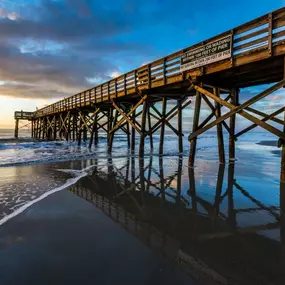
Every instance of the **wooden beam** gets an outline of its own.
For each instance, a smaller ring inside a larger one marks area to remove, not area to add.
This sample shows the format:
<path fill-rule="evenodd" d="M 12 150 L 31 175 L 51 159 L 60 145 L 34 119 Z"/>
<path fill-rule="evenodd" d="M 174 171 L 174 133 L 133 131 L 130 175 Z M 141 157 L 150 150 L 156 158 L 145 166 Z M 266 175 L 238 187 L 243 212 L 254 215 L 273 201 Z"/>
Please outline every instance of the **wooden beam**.
<path fill-rule="evenodd" d="M 166 120 L 165 121 L 166 111 L 167 103 L 167 99 L 168 98 L 164 97 L 162 99 L 162 112 L 161 116 L 163 120 L 162 119 L 161 128 L 160 137 L 159 150 L 159 154 L 162 155 L 163 153 L 164 137 L 165 130 L 165 126 Z"/>
<path fill-rule="evenodd" d="M 114 107 L 120 114 L 123 118 L 120 121 L 123 122 L 123 119 L 124 119 L 129 122 L 132 126 L 140 135 L 142 134 L 140 129 L 136 126 L 128 116 L 129 115 L 124 114 L 120 109 L 115 103 L 113 100 L 113 105 Z M 120 125 L 116 124 L 116 126 L 114 128 L 110 130 L 110 134 L 112 133 L 119 128 Z"/>
<path fill-rule="evenodd" d="M 119 120 L 116 125 L 112 130 L 112 132 L 116 130 L 120 124 L 121 125 L 126 119 L 127 121 L 127 117 L 128 119 L 129 117 L 137 108 L 139 106 L 147 99 L 147 95 L 146 95 L 142 97 L 133 107 L 126 115 L 124 114 L 122 119 Z M 131 124 L 132 126 L 132 123 Z"/>
<path fill-rule="evenodd" d="M 223 134 L 222 123 L 218 123 L 220 124 L 217 124 L 217 137 L 218 143 L 219 159 L 220 163 L 225 163 L 225 158 L 224 143 Z M 221 105 L 216 102 L 215 103 L 215 110 L 216 108 L 215 114 L 216 118 L 219 118 L 221 115 Z M 214 88 L 214 95 L 217 95 L 215 96 L 220 97 L 220 91 L 218 88 Z"/>
<path fill-rule="evenodd" d="M 180 154 L 183 153 L 183 138 L 182 121 L 182 100 L 177 100 L 178 116 L 177 118 L 178 122 L 178 149 Z M 179 188 L 181 191 L 181 178 L 178 179 L 180 180 L 179 187 L 176 188 Z M 179 164 L 180 166 L 180 161 Z"/>
<path fill-rule="evenodd" d="M 273 118 L 279 114 L 284 111 L 284 107 L 283 107 L 279 109 L 273 113 L 269 115 L 265 115 L 267 116 L 265 117 L 260 121 L 264 121 L 264 122 Z M 235 140 L 240 136 L 244 134 L 258 126 L 257 124 L 253 124 L 249 126 L 235 135 Z"/>
<path fill-rule="evenodd" d="M 235 160 L 235 130 L 236 114 L 233 114 L 230 118 L 230 124 L 229 143 L 229 160 Z M 235 89 L 234 88 L 231 92 L 231 105 L 235 106 L 234 107 L 238 105 L 238 93 L 239 91 Z M 220 104 L 218 103 L 216 102 L 216 104 Z"/>
<path fill-rule="evenodd" d="M 194 114 L 192 130 L 192 133 L 196 133 L 199 124 L 199 120 L 201 104 L 201 96 L 199 91 L 196 91 L 195 107 Z M 189 165 L 191 167 L 193 167 L 195 159 L 197 142 L 197 136 L 194 137 L 194 138 L 190 140 L 191 146 L 190 146 Z"/>
<path fill-rule="evenodd" d="M 145 130 L 146 123 L 147 107 L 147 101 L 144 100 L 143 105 L 142 122 L 141 127 L 140 138 L 139 155 L 141 158 L 144 154 L 144 149 L 145 135 L 146 137 Z"/>
<path fill-rule="evenodd" d="M 276 135 L 280 137 L 285 139 L 285 134 L 277 129 L 265 123 L 249 114 L 242 109 L 249 106 L 264 98 L 280 88 L 285 84 L 285 79 L 272 86 L 246 102 L 236 107 L 222 99 L 217 97 L 213 94 L 206 90 L 200 87 L 195 85 L 195 89 L 213 99 L 219 103 L 231 109 L 231 111 L 205 126 L 203 129 L 200 129 L 190 135 L 189 138 L 190 142 L 194 138 L 215 126 L 219 123 L 227 119 L 233 115 L 238 113 L 244 117 Z"/>

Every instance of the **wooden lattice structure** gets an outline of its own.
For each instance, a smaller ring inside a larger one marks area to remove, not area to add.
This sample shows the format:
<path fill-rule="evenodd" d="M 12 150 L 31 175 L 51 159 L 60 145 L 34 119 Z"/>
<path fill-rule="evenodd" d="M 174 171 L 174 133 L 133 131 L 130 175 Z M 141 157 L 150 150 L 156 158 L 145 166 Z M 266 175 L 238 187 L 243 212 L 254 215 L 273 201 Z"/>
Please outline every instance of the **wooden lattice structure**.
<path fill-rule="evenodd" d="M 144 155 L 145 138 L 149 136 L 152 149 L 153 147 L 152 135 L 160 129 L 160 138 L 159 153 L 163 154 L 163 141 L 166 125 L 178 136 L 179 153 L 183 151 L 182 136 L 182 110 L 191 104 L 191 97 L 195 97 L 193 129 L 189 138 L 191 145 L 189 163 L 191 167 L 194 163 L 197 137 L 207 130 L 217 126 L 217 134 L 220 163 L 226 162 L 224 146 L 223 128 L 229 132 L 229 160 L 235 159 L 235 140 L 241 135 L 258 126 L 276 135 L 283 150 L 282 159 L 282 173 L 285 172 L 285 129 L 280 130 L 274 126 L 267 124 L 269 120 L 279 123 L 284 129 L 284 120 L 275 117 L 284 111 L 284 107 L 271 114 L 266 114 L 255 109 L 251 105 L 263 99 L 285 85 L 285 7 L 190 47 L 172 54 L 136 69 L 109 81 L 64 99 L 34 112 L 32 134 L 34 138 L 46 140 L 55 140 L 63 137 L 69 140 L 80 141 L 89 139 L 89 145 L 97 144 L 100 132 L 107 132 L 109 150 L 111 151 L 115 133 L 119 130 L 123 131 L 128 139 L 128 146 L 134 151 L 136 133 L 140 136 L 139 155 Z M 267 89 L 239 105 L 239 88 L 261 85 L 262 84 L 273 84 Z M 252 122 L 251 126 L 236 134 L 235 125 L 237 114 Z M 203 122 L 199 122 L 201 103 L 202 99 L 210 107 L 211 113 Z M 176 100 L 177 104 L 167 113 L 167 104 L 168 100 Z M 221 115 L 221 106 L 230 109 L 228 113 Z M 176 117 L 178 121 L 176 128 L 169 121 Z M 162 111 L 156 109 L 159 101 L 162 105 Z M 229 125 L 225 122 L 229 118 Z M 263 117 L 260 120 L 256 115 Z"/>

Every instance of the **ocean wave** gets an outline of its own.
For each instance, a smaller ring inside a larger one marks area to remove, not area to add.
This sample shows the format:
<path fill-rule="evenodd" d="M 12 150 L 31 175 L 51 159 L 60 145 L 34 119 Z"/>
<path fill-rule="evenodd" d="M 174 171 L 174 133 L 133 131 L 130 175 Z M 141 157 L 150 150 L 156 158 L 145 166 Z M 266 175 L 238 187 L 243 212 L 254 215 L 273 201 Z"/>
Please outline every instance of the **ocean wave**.
<path fill-rule="evenodd" d="M 62 185 L 48 191 L 43 194 L 37 198 L 28 202 L 17 209 L 11 213 L 3 217 L 0 221 L 0 226 L 2 225 L 11 219 L 15 217 L 23 212 L 34 204 L 37 203 L 42 200 L 54 193 L 58 192 L 67 188 L 76 183 L 82 178 L 90 174 L 91 174 L 91 170 L 96 166 L 92 165 L 81 170 L 75 171 L 71 170 L 69 171 L 70 175 L 72 173 L 75 177 L 67 179 L 67 181 Z M 68 169 L 65 170 L 68 172 Z"/>

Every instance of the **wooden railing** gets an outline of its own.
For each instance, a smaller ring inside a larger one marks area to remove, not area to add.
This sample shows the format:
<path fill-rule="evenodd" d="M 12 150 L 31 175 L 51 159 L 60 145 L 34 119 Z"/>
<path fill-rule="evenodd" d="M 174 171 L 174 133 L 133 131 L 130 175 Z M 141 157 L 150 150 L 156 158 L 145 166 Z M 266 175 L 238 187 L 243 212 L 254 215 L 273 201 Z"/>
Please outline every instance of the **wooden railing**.
<path fill-rule="evenodd" d="M 114 98 L 133 94 L 142 90 L 153 88 L 184 80 L 184 76 L 180 69 L 180 59 L 182 54 L 196 48 L 204 45 L 223 36 L 232 35 L 232 58 L 225 60 L 231 62 L 247 55 L 260 52 L 262 50 L 268 50 L 267 57 L 273 56 L 273 50 L 276 46 L 285 44 L 285 7 L 263 16 L 224 33 L 185 49 L 177 52 L 134 70 L 102 84 L 84 91 L 50 105 L 39 110 L 35 113 L 37 117 L 69 110 L 80 107 L 88 106 L 105 101 L 109 101 Z M 198 68 L 185 73 L 194 74 L 202 68 Z M 206 73 L 215 72 L 209 69 Z M 241 64 L 246 64 L 243 60 Z"/>

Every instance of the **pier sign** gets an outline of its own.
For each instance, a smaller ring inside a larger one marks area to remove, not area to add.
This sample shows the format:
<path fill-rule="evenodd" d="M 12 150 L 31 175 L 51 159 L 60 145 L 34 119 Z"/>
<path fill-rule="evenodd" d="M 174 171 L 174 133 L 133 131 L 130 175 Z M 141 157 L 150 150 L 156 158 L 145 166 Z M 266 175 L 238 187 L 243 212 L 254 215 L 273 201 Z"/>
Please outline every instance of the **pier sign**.
<path fill-rule="evenodd" d="M 181 57 L 181 64 L 180 68 L 181 72 L 189 70 L 210 64 L 219 61 L 226 59 L 231 57 L 232 53 L 232 35 L 227 36 L 208 43 L 204 45 L 184 53 Z"/>

